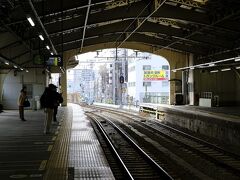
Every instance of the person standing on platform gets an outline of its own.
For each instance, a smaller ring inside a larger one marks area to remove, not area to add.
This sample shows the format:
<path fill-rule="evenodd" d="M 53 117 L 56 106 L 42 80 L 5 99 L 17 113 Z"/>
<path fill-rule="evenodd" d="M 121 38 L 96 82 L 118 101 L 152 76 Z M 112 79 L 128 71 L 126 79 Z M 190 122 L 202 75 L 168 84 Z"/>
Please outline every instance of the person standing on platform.
<path fill-rule="evenodd" d="M 41 106 L 44 108 L 45 108 L 46 116 L 44 124 L 44 132 L 45 134 L 49 134 L 50 133 L 51 125 L 53 119 L 54 109 L 54 105 L 57 100 L 56 101 L 57 97 L 55 92 L 56 86 L 53 84 L 49 84 L 49 85 L 45 90 L 40 99 Z"/>
<path fill-rule="evenodd" d="M 25 86 L 21 89 L 20 94 L 18 99 L 19 113 L 20 118 L 22 121 L 26 121 L 24 117 L 24 103 L 27 97 L 26 87 Z"/>
<path fill-rule="evenodd" d="M 53 87 L 55 94 L 54 96 L 56 97 L 54 104 L 54 110 L 53 121 L 56 122 L 57 122 L 57 120 L 56 116 L 58 111 L 58 106 L 61 105 L 59 104 L 63 102 L 63 98 L 61 94 L 57 92 L 57 87 L 56 86 L 54 87 L 53 85 Z"/>

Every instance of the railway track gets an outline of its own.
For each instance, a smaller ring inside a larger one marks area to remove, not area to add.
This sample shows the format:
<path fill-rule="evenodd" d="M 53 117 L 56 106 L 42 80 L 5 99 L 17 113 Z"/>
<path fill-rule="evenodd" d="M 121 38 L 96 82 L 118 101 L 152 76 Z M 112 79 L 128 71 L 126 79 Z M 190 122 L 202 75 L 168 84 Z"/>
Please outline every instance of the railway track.
<path fill-rule="evenodd" d="M 116 161 L 115 165 L 118 164 L 118 168 L 115 167 L 114 171 L 117 179 L 167 179 L 171 180 L 173 178 L 169 175 L 153 160 L 125 133 L 120 129 L 112 122 L 103 117 L 97 115 L 92 113 L 86 113 L 92 120 L 96 129 L 97 126 L 98 132 L 98 137 L 100 132 L 108 146 L 103 146 L 105 151 L 107 152 L 109 158 L 109 150 L 112 154 L 110 159 Z M 108 150 L 105 149 L 108 148 Z M 112 164 L 114 163 L 109 163 Z"/>
<path fill-rule="evenodd" d="M 165 156 L 170 157 L 174 157 L 172 161 L 180 166 L 184 166 L 188 171 L 192 175 L 201 179 L 240 179 L 240 165 L 239 156 L 232 153 L 226 151 L 214 145 L 202 140 L 184 133 L 178 130 L 165 125 L 153 120 L 147 120 L 141 117 L 122 112 L 118 112 L 111 110 L 103 110 L 101 107 L 101 112 L 97 113 L 107 118 L 112 120 L 126 132 L 135 138 L 136 142 L 147 151 L 153 154 L 152 157 L 155 156 L 156 162 L 157 160 L 160 165 L 162 160 L 158 160 L 159 157 L 156 156 L 157 148 L 159 151 L 168 151 L 170 152 L 165 152 Z"/>

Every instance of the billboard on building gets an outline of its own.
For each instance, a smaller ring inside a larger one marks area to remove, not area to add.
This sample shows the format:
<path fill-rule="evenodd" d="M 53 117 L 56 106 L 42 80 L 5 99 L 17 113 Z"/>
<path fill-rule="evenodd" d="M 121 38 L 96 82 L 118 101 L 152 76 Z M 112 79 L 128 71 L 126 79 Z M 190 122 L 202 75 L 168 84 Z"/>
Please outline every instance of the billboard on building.
<path fill-rule="evenodd" d="M 168 76 L 169 78 L 168 73 L 170 73 L 166 70 L 144 70 L 144 75 L 143 80 L 146 81 L 155 81 L 164 80 L 168 80 Z"/>

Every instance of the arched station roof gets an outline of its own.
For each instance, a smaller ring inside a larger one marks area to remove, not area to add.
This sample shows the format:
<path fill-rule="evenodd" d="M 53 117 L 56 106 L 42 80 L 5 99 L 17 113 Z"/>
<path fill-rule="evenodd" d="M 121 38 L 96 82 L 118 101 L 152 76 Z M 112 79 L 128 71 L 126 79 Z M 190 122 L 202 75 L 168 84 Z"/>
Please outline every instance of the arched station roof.
<path fill-rule="evenodd" d="M 111 42 L 114 46 L 119 48 L 124 46 L 124 43 L 139 43 L 151 46 L 157 49 L 169 49 L 174 51 L 194 54 L 196 58 L 196 63 L 200 63 L 235 57 L 240 53 L 240 0 L 104 0 L 82 0 L 78 1 L 74 0 L 0 0 L 0 52 L 1 68 L 9 68 L 5 63 L 6 60 L 13 64 L 25 67 L 31 66 L 35 54 L 42 54 L 47 56 L 51 53 L 60 55 L 64 52 L 75 49 L 79 54 L 85 47 L 103 43 L 107 43 Z M 36 26 L 31 26 L 26 17 L 31 17 Z M 39 36 L 40 34 L 44 37 L 44 41 L 40 40 Z M 46 49 L 47 44 L 50 49 Z"/>

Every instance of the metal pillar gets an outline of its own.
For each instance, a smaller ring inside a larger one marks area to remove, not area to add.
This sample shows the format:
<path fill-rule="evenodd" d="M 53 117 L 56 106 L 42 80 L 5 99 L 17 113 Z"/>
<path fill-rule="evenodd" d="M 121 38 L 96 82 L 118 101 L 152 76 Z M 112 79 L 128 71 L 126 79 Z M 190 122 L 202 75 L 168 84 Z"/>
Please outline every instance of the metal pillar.
<path fill-rule="evenodd" d="M 182 71 L 182 90 L 183 100 L 183 104 L 186 104 L 187 102 L 187 71 Z"/>
<path fill-rule="evenodd" d="M 116 84 L 116 59 L 115 59 L 113 60 L 112 69 L 112 84 L 113 98 L 113 104 L 116 104 L 116 86 L 115 88 Z M 116 49 L 116 57 L 117 59 L 117 47 Z"/>
<path fill-rule="evenodd" d="M 189 101 L 189 105 L 195 105 L 195 96 L 194 81 L 194 69 L 190 69 L 189 71 L 188 80 L 188 87 Z M 194 58 L 193 54 L 190 54 L 189 57 L 189 65 L 192 66 L 194 65 Z"/>

